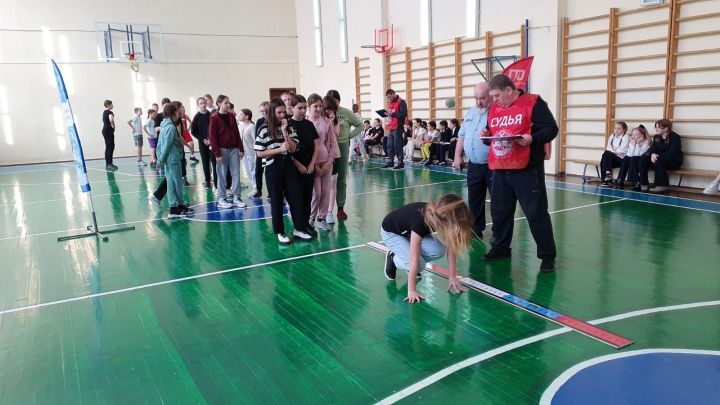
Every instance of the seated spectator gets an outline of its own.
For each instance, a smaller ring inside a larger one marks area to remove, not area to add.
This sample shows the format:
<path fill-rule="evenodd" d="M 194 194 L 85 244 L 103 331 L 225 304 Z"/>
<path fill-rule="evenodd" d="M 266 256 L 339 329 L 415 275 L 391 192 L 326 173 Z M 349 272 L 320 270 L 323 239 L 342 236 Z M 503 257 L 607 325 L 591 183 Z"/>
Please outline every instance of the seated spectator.
<path fill-rule="evenodd" d="M 425 137 L 423 141 L 422 140 L 421 152 L 423 159 L 420 163 L 426 165 L 430 165 L 432 161 L 432 158 L 430 150 L 434 143 L 439 142 L 440 134 L 437 130 L 435 121 L 431 121 L 427 124 L 429 128 Z"/>
<path fill-rule="evenodd" d="M 629 137 L 627 133 L 627 123 L 620 121 L 615 123 L 613 135 L 612 133 L 609 137 L 606 149 L 602 155 L 600 163 L 601 173 L 602 177 L 601 186 L 608 187 L 612 185 L 612 168 L 620 167 L 628 149 L 628 145 Z"/>
<path fill-rule="evenodd" d="M 649 186 L 648 173 L 651 166 L 655 171 L 655 186 L 652 192 L 663 192 L 667 191 L 669 184 L 668 170 L 678 169 L 682 165 L 683 159 L 683 153 L 681 149 L 681 136 L 672 131 L 672 122 L 666 119 L 661 119 L 655 123 L 655 128 L 656 134 L 653 139 L 650 149 L 650 159 L 644 159 L 640 161 L 641 191 L 649 191 Z"/>
<path fill-rule="evenodd" d="M 436 164 L 442 166 L 446 164 L 446 152 L 448 152 L 452 135 L 452 131 L 448 127 L 448 122 L 445 120 L 441 120 L 439 123 L 440 138 L 438 143 L 433 144 L 434 151 L 433 151 L 436 158 Z"/>
<path fill-rule="evenodd" d="M 365 137 L 368 136 L 371 125 L 369 120 L 363 120 L 363 129 L 360 134 L 359 134 L 350 141 L 350 145 L 352 153 L 351 155 L 351 159 L 354 159 L 359 156 L 362 156 L 363 160 L 367 160 L 367 153 L 366 148 L 364 142 Z"/>
<path fill-rule="evenodd" d="M 424 121 L 418 118 L 417 118 L 412 121 L 413 127 L 413 131 L 412 138 L 410 139 L 405 147 L 405 157 L 406 162 L 412 162 L 415 148 L 421 145 L 427 133 Z"/>
<path fill-rule="evenodd" d="M 368 131 L 363 140 L 364 143 L 369 154 L 371 146 L 377 145 L 381 143 L 384 136 L 384 130 L 382 127 L 382 123 L 380 119 L 377 118 L 373 120 L 372 127 Z"/>
<path fill-rule="evenodd" d="M 454 158 L 460 127 L 458 119 L 451 119 L 449 123 L 449 128 L 452 132 L 450 140 L 450 144 L 448 150 L 448 157 L 452 162 Z"/>
<path fill-rule="evenodd" d="M 720 172 L 719 172 L 715 179 L 709 184 L 708 185 L 703 191 L 704 194 L 709 195 L 720 194 Z"/>
<path fill-rule="evenodd" d="M 633 129 L 628 144 L 627 152 L 622 161 L 621 167 L 617 178 L 614 185 L 618 188 L 623 188 L 627 176 L 634 185 L 633 190 L 640 191 L 639 175 L 640 159 L 649 159 L 649 152 L 651 141 L 646 129 L 642 124 L 638 127 Z"/>

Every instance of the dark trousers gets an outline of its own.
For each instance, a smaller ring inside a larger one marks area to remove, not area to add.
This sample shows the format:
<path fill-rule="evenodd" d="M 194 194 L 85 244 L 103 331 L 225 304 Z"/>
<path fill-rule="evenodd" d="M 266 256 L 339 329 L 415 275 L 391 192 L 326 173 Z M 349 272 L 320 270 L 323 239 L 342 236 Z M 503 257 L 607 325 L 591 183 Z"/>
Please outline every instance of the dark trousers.
<path fill-rule="evenodd" d="M 387 151 L 386 140 L 388 138 L 383 138 L 380 140 L 370 140 L 364 141 L 365 145 L 366 152 L 370 155 L 371 146 L 374 146 L 382 143 L 382 148 L 384 153 L 387 155 Z"/>
<path fill-rule="evenodd" d="M 446 154 L 449 150 L 450 145 L 448 144 L 446 145 L 438 143 L 439 144 L 433 144 L 432 146 L 432 150 L 434 155 L 439 162 L 445 162 L 446 160 Z"/>
<path fill-rule="evenodd" d="M 153 194 L 157 199 L 161 201 L 166 195 L 168 186 L 166 176 L 159 185 Z M 183 152 L 183 156 L 181 160 L 181 172 L 182 178 L 185 178 L 187 174 L 186 170 L 187 166 L 187 162 L 185 158 Z M 166 170 L 168 170 L 167 168 L 166 166 Z"/>
<path fill-rule="evenodd" d="M 287 157 L 280 155 L 275 155 L 273 163 L 265 169 L 266 182 L 271 205 L 271 211 L 273 230 L 275 234 L 285 233 L 283 214 L 284 201 L 287 200 L 295 229 L 305 232 L 308 224 L 308 219 L 302 220 L 303 216 L 303 212 L 302 195 L 297 170 Z"/>
<path fill-rule="evenodd" d="M 103 132 L 102 134 L 104 139 L 105 145 L 105 153 L 104 153 L 106 165 L 113 165 L 113 155 L 115 147 L 114 132 Z"/>
<path fill-rule="evenodd" d="M 302 199 L 302 211 L 303 215 L 301 219 L 306 225 L 309 224 L 309 220 L 311 211 L 311 205 L 314 186 L 315 175 L 314 171 L 312 174 L 302 174 L 298 172 L 299 183 L 300 187 L 300 191 Z M 301 227 L 300 230 L 304 230 Z"/>
<path fill-rule="evenodd" d="M 556 251 L 551 220 L 548 210 L 547 195 L 544 180 L 544 167 L 531 165 L 527 168 L 520 170 L 494 170 L 491 188 L 491 213 L 493 221 L 493 247 L 503 249 L 509 248 L 511 243 L 514 225 L 514 215 L 517 202 L 519 202 L 528 222 L 532 234 L 537 246 L 537 257 L 542 258 L 552 258 L 556 257 Z"/>
<path fill-rule="evenodd" d="M 255 175 L 255 179 L 256 189 L 258 193 L 258 194 L 262 194 L 263 179 L 264 167 L 262 162 L 263 158 L 257 156 L 256 160 Z"/>
<path fill-rule="evenodd" d="M 486 227 L 486 217 L 485 212 L 487 192 L 490 190 L 492 182 L 492 173 L 487 164 L 480 164 L 468 163 L 467 180 L 469 207 L 474 219 L 473 232 L 479 236 L 481 236 Z"/>
<path fill-rule="evenodd" d="M 383 137 L 382 142 L 382 146 L 383 152 L 386 157 L 388 156 L 388 141 L 389 137 Z"/>
<path fill-rule="evenodd" d="M 214 173 L 214 168 L 212 172 L 211 171 L 211 156 L 213 156 L 209 148 L 202 140 L 198 140 L 198 147 L 201 159 L 203 169 L 204 179 L 204 183 L 214 183 L 215 181 L 211 174 Z M 214 167 L 214 159 L 213 160 L 213 169 Z"/>
<path fill-rule="evenodd" d="M 397 158 L 398 164 L 402 165 L 404 161 L 403 142 L 403 134 L 402 129 L 396 129 L 391 131 L 387 141 L 387 149 L 386 153 L 388 161 L 393 164 L 394 158 Z"/>
<path fill-rule="evenodd" d="M 655 186 L 669 186 L 669 181 L 668 170 L 678 169 L 682 163 L 681 159 L 675 161 L 663 159 L 660 155 L 653 165 L 649 156 L 645 159 L 640 160 L 640 179 L 641 185 L 649 185 L 648 173 L 650 168 L 654 168 L 655 172 Z"/>
<path fill-rule="evenodd" d="M 454 160 L 457 142 L 456 141 L 452 141 L 454 142 L 451 142 L 448 148 L 448 155 L 449 159 Z"/>
<path fill-rule="evenodd" d="M 617 179 L 623 182 L 627 179 L 628 180 L 634 183 L 639 182 L 639 163 L 641 159 L 648 159 L 647 156 L 626 156 L 622 161 Z"/>
<path fill-rule="evenodd" d="M 612 169 L 617 167 L 621 167 L 622 160 L 624 160 L 611 151 L 605 150 L 601 158 L 600 164 L 602 180 L 603 180 L 607 177 L 612 179 Z M 606 176 L 609 171 L 610 175 Z"/>

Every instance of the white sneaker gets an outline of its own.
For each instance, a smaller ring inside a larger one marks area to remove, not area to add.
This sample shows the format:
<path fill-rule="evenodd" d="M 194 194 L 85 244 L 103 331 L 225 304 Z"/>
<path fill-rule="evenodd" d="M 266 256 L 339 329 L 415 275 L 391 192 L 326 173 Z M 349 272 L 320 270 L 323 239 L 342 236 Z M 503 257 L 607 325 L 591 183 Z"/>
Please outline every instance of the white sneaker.
<path fill-rule="evenodd" d="M 328 223 L 324 220 L 322 220 L 322 219 L 318 221 L 318 228 L 323 231 L 327 231 L 326 232 L 333 230 L 332 229 Z"/>
<path fill-rule="evenodd" d="M 161 206 L 161 201 L 157 198 L 156 198 L 154 194 L 151 194 L 149 198 L 149 201 L 157 206 Z"/>
<path fill-rule="evenodd" d="M 258 193 L 256 192 L 258 191 L 253 189 L 252 191 L 247 194 L 247 198 L 254 198 L 254 196 Z"/>
<path fill-rule="evenodd" d="M 714 195 L 720 193 L 720 188 L 718 183 L 714 182 L 712 182 L 703 190 L 703 194 L 710 195 Z"/>
<path fill-rule="evenodd" d="M 329 212 L 326 217 L 326 222 L 329 224 L 334 224 L 335 222 L 334 217 L 332 213 L 333 212 Z"/>
<path fill-rule="evenodd" d="M 303 240 L 311 240 L 312 238 L 312 236 L 304 232 L 297 230 L 293 230 L 293 236 L 297 237 Z"/>
<path fill-rule="evenodd" d="M 137 166 L 142 167 L 148 166 L 147 165 L 147 163 L 142 160 L 140 160 L 137 162 Z"/>
<path fill-rule="evenodd" d="M 246 208 L 247 206 L 247 204 L 237 197 L 236 196 L 233 200 L 232 205 L 233 206 L 240 208 Z"/>
<path fill-rule="evenodd" d="M 289 237 L 286 234 L 282 233 L 277 235 L 278 239 L 278 241 L 282 244 L 289 244 L 291 241 Z"/>
<path fill-rule="evenodd" d="M 217 207 L 225 209 L 226 208 L 232 208 L 233 206 L 233 204 L 226 201 L 227 200 L 222 199 L 218 199 L 216 202 Z"/>

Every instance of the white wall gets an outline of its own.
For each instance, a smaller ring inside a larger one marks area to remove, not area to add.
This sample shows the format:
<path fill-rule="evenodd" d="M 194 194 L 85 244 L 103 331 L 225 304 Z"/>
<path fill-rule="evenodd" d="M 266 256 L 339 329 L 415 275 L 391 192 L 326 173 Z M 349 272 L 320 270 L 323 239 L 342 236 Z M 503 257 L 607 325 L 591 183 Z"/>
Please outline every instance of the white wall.
<path fill-rule="evenodd" d="M 70 160 L 72 156 L 59 109 L 58 94 L 46 63 L 49 55 L 57 60 L 65 77 L 86 158 L 103 157 L 104 144 L 100 134 L 103 99 L 113 99 L 117 123 L 115 156 L 134 155 L 132 140 L 126 122 L 135 106 L 146 108 L 163 97 L 183 101 L 190 113 L 195 111 L 190 99 L 205 93 L 229 95 L 238 108 L 251 108 L 254 112 L 258 103 L 268 98 L 268 87 L 298 87 L 299 75 L 294 1 L 290 0 L 259 2 L 249 0 L 226 2 L 221 10 L 210 4 L 198 8 L 198 2 L 176 1 L 173 12 L 167 12 L 168 3 L 131 0 L 122 2 L 71 0 L 58 5 L 40 7 L 35 3 L 18 0 L 4 0 L 0 24 L 5 29 L 0 35 L 0 165 Z M 142 64 L 137 76 L 125 64 L 98 62 L 95 26 L 96 21 L 127 22 L 142 22 L 162 25 L 164 44 L 164 61 Z M 50 30 L 44 35 L 39 31 L 42 26 Z"/>

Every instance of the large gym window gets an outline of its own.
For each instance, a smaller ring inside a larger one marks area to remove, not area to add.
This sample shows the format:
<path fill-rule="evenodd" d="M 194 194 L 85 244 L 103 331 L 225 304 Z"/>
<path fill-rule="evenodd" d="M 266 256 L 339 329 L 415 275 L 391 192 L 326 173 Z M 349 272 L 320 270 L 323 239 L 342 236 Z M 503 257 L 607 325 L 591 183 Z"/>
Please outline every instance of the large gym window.
<path fill-rule="evenodd" d="M 431 5 L 431 0 L 420 0 L 420 27 L 421 45 L 424 46 L 429 44 L 432 40 L 432 28 Z"/>
<path fill-rule="evenodd" d="M 322 44 L 323 46 L 322 35 L 321 12 L 320 0 L 313 0 L 314 31 L 315 47 L 315 58 L 317 66 L 323 66 L 323 53 Z"/>
<path fill-rule="evenodd" d="M 480 17 L 480 0 L 466 0 L 466 37 L 471 37 L 473 38 L 478 37 L 479 33 Z"/>
<path fill-rule="evenodd" d="M 338 24 L 339 30 L 340 52 L 340 61 L 344 63 L 348 63 L 348 45 L 347 30 L 346 7 L 346 0 L 338 0 Z"/>

